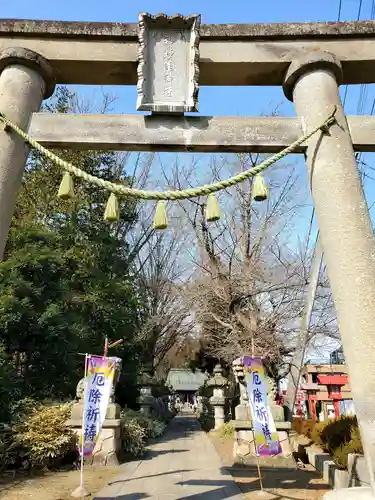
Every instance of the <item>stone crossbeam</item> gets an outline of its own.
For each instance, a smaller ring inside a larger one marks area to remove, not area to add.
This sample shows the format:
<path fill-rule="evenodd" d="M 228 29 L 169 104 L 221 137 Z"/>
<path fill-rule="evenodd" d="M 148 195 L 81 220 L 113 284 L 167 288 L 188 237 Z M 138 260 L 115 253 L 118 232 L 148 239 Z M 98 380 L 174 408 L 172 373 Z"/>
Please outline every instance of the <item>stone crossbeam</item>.
<path fill-rule="evenodd" d="M 65 148 L 75 150 L 88 150 L 165 151 L 200 152 L 248 152 L 271 153 L 277 152 L 286 147 L 304 135 L 302 124 L 299 118 L 262 117 L 186 117 L 130 115 L 87 115 L 40 113 L 33 113 L 28 132 L 33 139 L 50 148 Z M 375 116 L 352 116 L 347 118 L 355 151 L 375 152 Z M 301 153 L 305 151 L 304 145 L 295 152 Z"/>
<path fill-rule="evenodd" d="M 201 26 L 200 63 L 200 85 L 281 85 L 286 71 L 291 61 L 303 53 L 310 51 L 327 51 L 335 54 L 342 62 L 344 84 L 375 83 L 375 20 L 339 23 L 226 24 Z M 9 47 L 23 47 L 34 50 L 49 60 L 60 84 L 119 85 L 135 85 L 137 81 L 137 25 L 126 23 L 103 23 L 12 20 L 0 20 L 0 50 Z"/>

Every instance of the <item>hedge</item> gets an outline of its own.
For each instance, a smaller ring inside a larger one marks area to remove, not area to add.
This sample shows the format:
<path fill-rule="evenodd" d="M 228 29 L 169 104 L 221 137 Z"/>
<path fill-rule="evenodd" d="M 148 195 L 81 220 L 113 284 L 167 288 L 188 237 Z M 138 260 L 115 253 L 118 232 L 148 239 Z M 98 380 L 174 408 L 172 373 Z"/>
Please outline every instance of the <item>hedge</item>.
<path fill-rule="evenodd" d="M 77 441 L 76 436 L 66 424 L 71 412 L 71 403 L 44 402 L 43 404 L 30 399 L 26 399 L 19 402 L 12 410 L 12 421 L 7 425 L 0 426 L 0 471 L 9 468 L 15 469 L 40 467 L 55 468 L 63 464 L 72 464 L 78 457 Z M 148 439 L 161 436 L 166 428 L 166 423 L 158 419 L 147 417 L 138 412 L 131 410 L 126 410 L 121 413 L 122 433 L 122 447 L 126 456 L 138 456 L 144 452 Z"/>
<path fill-rule="evenodd" d="M 139 412 L 132 410 L 125 410 L 121 412 L 122 435 L 122 446 L 124 453 L 133 456 L 143 455 L 148 439 L 160 437 L 164 432 L 166 428 L 166 423 L 158 419 L 150 417 L 147 417 Z"/>
<path fill-rule="evenodd" d="M 44 405 L 28 399 L 19 403 L 19 407 L 13 414 L 13 420 L 7 427 L 7 431 L 2 433 L 0 445 L 0 463 L 2 468 L 20 468 L 43 467 L 54 468 L 66 462 L 73 462 L 77 455 L 76 436 L 66 425 L 66 421 L 69 417 L 71 410 L 71 404 L 51 403 Z"/>
<path fill-rule="evenodd" d="M 343 469 L 347 468 L 348 462 L 348 453 L 363 454 L 363 449 L 356 417 L 346 416 L 320 422 L 312 420 L 303 420 L 297 419 L 293 420 L 292 428 L 298 433 L 307 436 L 316 445 L 333 456 L 333 460 L 337 466 Z"/>

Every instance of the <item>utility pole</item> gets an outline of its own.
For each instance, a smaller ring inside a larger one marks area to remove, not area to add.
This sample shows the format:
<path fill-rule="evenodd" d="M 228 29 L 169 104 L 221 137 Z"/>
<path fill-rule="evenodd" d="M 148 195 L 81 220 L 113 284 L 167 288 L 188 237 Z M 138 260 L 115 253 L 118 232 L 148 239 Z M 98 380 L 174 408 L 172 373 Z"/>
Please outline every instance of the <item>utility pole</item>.
<path fill-rule="evenodd" d="M 292 360 L 291 367 L 287 380 L 287 391 L 286 400 L 290 410 L 289 415 L 289 419 L 291 419 L 293 415 L 295 402 L 300 380 L 301 373 L 303 366 L 305 354 L 308 346 L 309 339 L 308 334 L 318 283 L 323 257 L 318 232 L 311 269 L 306 298 L 305 310 L 301 320 L 301 324 L 295 352 Z"/>

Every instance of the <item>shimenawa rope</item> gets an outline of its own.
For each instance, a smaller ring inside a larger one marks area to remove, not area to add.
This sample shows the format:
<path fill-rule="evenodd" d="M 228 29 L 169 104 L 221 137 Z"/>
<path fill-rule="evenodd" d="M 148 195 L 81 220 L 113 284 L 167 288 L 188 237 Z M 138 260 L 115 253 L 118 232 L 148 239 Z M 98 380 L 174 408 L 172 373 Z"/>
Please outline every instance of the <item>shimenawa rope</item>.
<path fill-rule="evenodd" d="M 326 133 L 335 122 L 335 114 L 337 109 L 335 105 L 333 110 L 322 124 L 316 127 L 307 134 L 294 142 L 280 152 L 271 156 L 258 165 L 236 175 L 228 179 L 194 188 L 182 190 L 169 190 L 162 192 L 136 189 L 113 183 L 89 174 L 70 163 L 62 159 L 33 139 L 5 116 L 4 114 L 0 112 L 0 120 L 5 124 L 5 130 L 11 129 L 24 139 L 28 144 L 67 172 L 87 182 L 98 186 L 107 190 L 112 193 L 128 197 L 146 200 L 182 200 L 211 194 L 233 186 L 242 182 L 248 178 L 258 174 L 287 155 L 294 152 L 299 146 L 310 138 L 319 131 Z"/>

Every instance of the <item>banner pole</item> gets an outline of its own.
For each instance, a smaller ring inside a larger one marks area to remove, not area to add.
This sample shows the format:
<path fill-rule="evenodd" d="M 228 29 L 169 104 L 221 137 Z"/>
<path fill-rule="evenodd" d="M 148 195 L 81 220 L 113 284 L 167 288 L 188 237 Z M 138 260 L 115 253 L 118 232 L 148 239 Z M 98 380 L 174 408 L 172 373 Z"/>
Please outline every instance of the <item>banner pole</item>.
<path fill-rule="evenodd" d="M 261 490 L 263 493 L 264 488 L 263 487 L 262 477 L 261 475 L 260 462 L 258 452 L 256 446 L 255 434 L 253 424 L 252 426 L 252 432 L 253 436 L 254 448 L 256 456 L 257 466 L 258 471 L 258 475 L 260 483 Z"/>
<path fill-rule="evenodd" d="M 85 426 L 85 405 L 87 394 L 87 385 L 88 383 L 87 378 L 88 364 L 88 360 L 90 356 L 86 352 L 85 357 L 84 380 L 84 392 L 83 403 L 82 416 L 81 439 L 81 444 L 80 451 L 81 455 L 80 460 L 80 485 L 77 489 L 73 491 L 71 495 L 73 497 L 80 498 L 90 495 L 87 491 L 84 486 L 84 448 Z"/>
<path fill-rule="evenodd" d="M 84 413 L 87 394 L 87 380 L 88 360 L 88 356 L 86 353 L 85 359 L 84 382 L 84 396 L 83 403 L 82 422 L 81 453 L 81 463 L 80 482 L 80 486 L 82 490 L 84 487 L 84 444 L 85 422 L 85 411 Z"/>
<path fill-rule="evenodd" d="M 259 477 L 261 492 L 263 492 L 264 491 L 262 478 L 261 474 L 260 461 L 257 449 L 255 436 L 254 425 L 254 421 L 252 418 L 252 433 L 253 437 L 254 447 L 256 458 L 258 474 L 258 479 Z M 251 338 L 252 355 L 253 359 L 255 356 L 255 348 L 254 337 L 253 332 Z"/>

